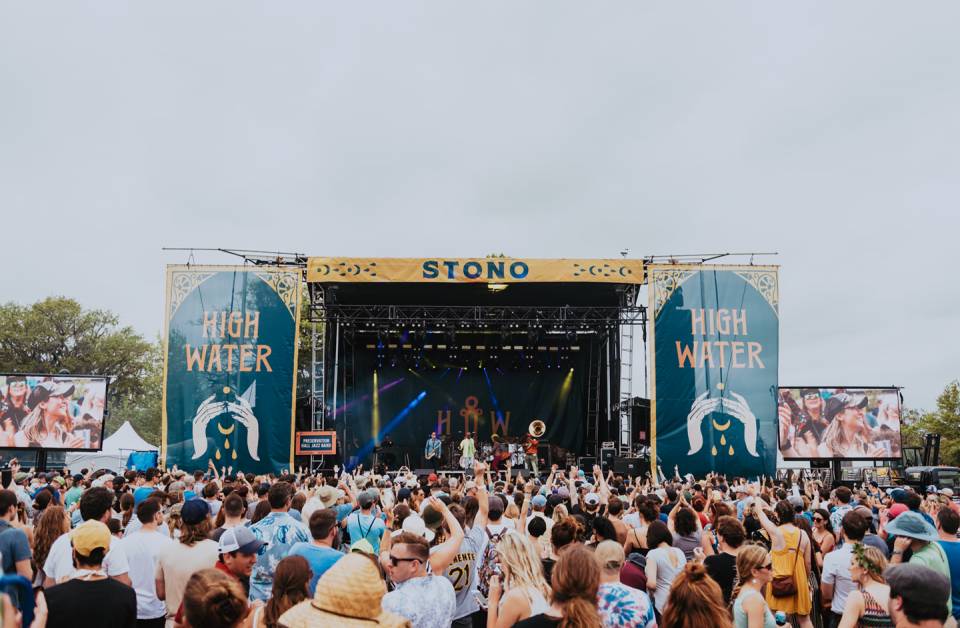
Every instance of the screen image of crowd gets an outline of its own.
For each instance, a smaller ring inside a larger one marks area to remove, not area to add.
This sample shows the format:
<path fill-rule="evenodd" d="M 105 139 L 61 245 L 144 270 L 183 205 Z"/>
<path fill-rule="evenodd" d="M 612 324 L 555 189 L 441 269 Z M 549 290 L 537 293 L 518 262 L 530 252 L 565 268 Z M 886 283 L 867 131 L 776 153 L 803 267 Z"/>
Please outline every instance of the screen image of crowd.
<path fill-rule="evenodd" d="M 171 626 L 200 628 L 354 626 L 485 627 L 598 626 L 765 628 L 781 625 L 852 628 L 858 626 L 955 626 L 960 610 L 960 510 L 949 489 L 880 489 L 874 484 L 830 487 L 818 480 L 679 476 L 658 482 L 592 469 L 554 467 L 539 477 L 492 471 L 480 462 L 463 477 L 415 476 L 405 470 L 384 476 L 358 469 L 326 476 L 306 472 L 255 475 L 209 465 L 208 472 L 148 469 L 115 475 L 82 469 L 61 474 L 27 472 L 14 461 L 9 485 L 0 492 L 0 548 L 5 576 L 23 576 L 20 587 L 7 584 L 0 598 L 3 626 L 98 627 Z"/>
<path fill-rule="evenodd" d="M 0 375 L 0 448 L 34 448 L 96 450 L 100 448 L 103 428 L 107 383 L 105 378 L 62 376 Z"/>
<path fill-rule="evenodd" d="M 901 457 L 901 441 L 900 398 L 898 389 L 870 389 L 816 388 L 779 388 L 778 410 L 779 428 L 779 447 L 784 459 L 844 458 L 849 459 L 888 459 Z"/>

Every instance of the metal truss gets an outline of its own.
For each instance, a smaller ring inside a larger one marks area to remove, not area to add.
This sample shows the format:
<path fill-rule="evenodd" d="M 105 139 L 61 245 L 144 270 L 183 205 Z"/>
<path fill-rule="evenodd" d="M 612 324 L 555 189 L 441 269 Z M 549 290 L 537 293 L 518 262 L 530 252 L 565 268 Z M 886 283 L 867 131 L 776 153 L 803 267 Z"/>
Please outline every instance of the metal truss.
<path fill-rule="evenodd" d="M 311 305 L 311 321 L 338 321 L 344 325 L 374 323 L 403 324 L 407 323 L 422 326 L 437 326 L 460 325 L 474 327 L 501 327 L 512 324 L 527 327 L 540 327 L 558 329 L 571 329 L 602 326 L 646 325 L 647 317 L 646 308 L 641 306 L 611 307 L 588 306 L 584 307 L 500 306 L 368 305 L 321 304 L 317 306 Z"/>

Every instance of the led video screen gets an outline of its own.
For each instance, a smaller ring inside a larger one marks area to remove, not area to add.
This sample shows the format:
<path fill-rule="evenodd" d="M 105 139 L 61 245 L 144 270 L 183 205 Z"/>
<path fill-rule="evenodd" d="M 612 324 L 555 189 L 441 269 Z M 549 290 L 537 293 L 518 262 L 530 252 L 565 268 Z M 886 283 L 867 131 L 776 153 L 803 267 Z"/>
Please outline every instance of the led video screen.
<path fill-rule="evenodd" d="M 833 458 L 854 459 L 892 459 L 901 457 L 901 411 L 899 390 L 895 388 L 865 388 L 781 387 L 778 391 L 779 448 L 783 458 L 797 460 Z"/>
<path fill-rule="evenodd" d="M 108 380 L 104 377 L 65 375 L 36 375 L 0 374 L 0 448 L 22 448 L 76 450 L 100 450 L 101 446 L 107 397 Z"/>

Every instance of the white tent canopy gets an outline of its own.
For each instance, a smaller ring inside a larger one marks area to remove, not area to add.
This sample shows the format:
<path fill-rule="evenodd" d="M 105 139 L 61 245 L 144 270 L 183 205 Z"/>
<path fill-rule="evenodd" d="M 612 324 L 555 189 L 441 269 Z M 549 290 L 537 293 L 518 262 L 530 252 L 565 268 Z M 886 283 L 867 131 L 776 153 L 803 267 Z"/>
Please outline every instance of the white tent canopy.
<path fill-rule="evenodd" d="M 123 468 L 130 453 L 136 451 L 157 451 L 158 447 L 151 444 L 143 439 L 128 421 L 124 421 L 121 427 L 103 441 L 102 451 L 96 452 L 73 452 L 67 454 L 65 464 L 71 471 L 86 468 L 93 470 L 102 468 L 106 468 L 117 471 Z"/>

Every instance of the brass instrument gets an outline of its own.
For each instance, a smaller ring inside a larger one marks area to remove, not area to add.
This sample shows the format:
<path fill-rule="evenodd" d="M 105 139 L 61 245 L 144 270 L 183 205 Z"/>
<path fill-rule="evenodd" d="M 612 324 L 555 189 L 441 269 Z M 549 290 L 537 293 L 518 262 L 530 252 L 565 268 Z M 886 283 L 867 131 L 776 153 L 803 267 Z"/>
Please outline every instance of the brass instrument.
<path fill-rule="evenodd" d="M 536 438 L 540 438 L 544 435 L 546 431 L 546 425 L 542 420 L 536 419 L 529 424 L 528 429 L 528 433 L 532 436 Z"/>

